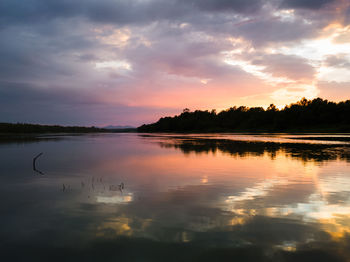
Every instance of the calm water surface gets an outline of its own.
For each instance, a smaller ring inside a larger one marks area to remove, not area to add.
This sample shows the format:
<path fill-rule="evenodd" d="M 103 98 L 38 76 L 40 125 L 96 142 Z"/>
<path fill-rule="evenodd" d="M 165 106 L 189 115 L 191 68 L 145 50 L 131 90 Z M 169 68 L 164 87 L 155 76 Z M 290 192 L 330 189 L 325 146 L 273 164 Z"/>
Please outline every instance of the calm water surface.
<path fill-rule="evenodd" d="M 107 134 L 95 135 L 67 136 L 52 136 L 34 141 L 0 142 L 0 250 L 4 261 L 350 261 L 350 150 L 349 135 L 237 135 L 194 135 Z M 40 152 L 45 153 L 37 159 L 36 168 L 39 172 L 33 170 L 32 159 Z"/>

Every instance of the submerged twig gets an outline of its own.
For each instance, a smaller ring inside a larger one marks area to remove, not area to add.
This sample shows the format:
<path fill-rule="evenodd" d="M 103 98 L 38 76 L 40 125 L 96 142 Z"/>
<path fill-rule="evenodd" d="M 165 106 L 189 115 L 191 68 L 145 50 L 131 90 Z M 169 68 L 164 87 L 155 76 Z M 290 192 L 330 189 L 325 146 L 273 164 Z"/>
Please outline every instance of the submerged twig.
<path fill-rule="evenodd" d="M 42 152 L 40 153 L 35 157 L 33 159 L 33 169 L 34 171 L 40 173 L 38 174 L 44 175 L 44 173 L 37 169 L 36 168 L 36 162 L 37 158 L 38 158 L 42 155 L 44 154 Z"/>
<path fill-rule="evenodd" d="M 118 191 L 118 190 L 122 193 L 123 193 L 124 185 L 123 181 L 122 183 L 116 186 L 114 185 L 110 185 L 109 188 L 110 191 Z"/>

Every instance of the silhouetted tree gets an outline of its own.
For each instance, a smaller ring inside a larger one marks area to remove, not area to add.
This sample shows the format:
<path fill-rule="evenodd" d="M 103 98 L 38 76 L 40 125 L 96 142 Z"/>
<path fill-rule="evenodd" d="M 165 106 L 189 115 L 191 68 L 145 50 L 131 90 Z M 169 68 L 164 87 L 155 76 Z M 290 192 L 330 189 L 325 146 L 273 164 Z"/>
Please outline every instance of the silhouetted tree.
<path fill-rule="evenodd" d="M 78 133 L 101 132 L 109 132 L 109 130 L 100 128 L 97 128 L 93 126 L 92 127 L 70 126 L 48 125 L 29 124 L 23 123 L 11 124 L 13 123 L 0 123 L 0 133 Z"/>
<path fill-rule="evenodd" d="M 299 101 L 286 106 L 280 111 L 273 103 L 265 110 L 261 107 L 253 107 L 251 108 L 244 106 L 237 107 L 235 106 L 217 113 L 216 110 L 206 111 L 196 110 L 192 113 L 187 107 L 181 114 L 174 117 L 164 117 L 155 123 L 139 127 L 137 131 L 144 132 L 208 132 L 213 131 L 217 132 L 224 131 L 263 131 L 272 132 L 295 131 L 317 131 L 340 132 L 350 132 L 350 100 L 338 103 L 332 102 L 318 98 L 311 100 L 303 98 Z"/>

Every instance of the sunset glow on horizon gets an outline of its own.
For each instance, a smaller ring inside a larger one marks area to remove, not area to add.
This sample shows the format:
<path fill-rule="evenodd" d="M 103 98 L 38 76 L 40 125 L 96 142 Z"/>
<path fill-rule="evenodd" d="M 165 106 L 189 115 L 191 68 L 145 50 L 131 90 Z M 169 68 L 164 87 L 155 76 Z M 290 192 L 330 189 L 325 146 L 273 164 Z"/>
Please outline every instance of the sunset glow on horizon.
<path fill-rule="evenodd" d="M 79 125 L 130 125 L 135 126 L 156 121 L 159 117 L 181 113 L 184 108 L 220 111 L 233 106 L 261 106 L 265 108 L 272 103 L 281 108 L 304 97 L 310 99 L 318 97 L 336 102 L 350 99 L 350 0 L 254 0 L 250 1 L 226 0 L 146 0 L 125 1 L 121 0 L 58 1 L 28 0 L 25 4 L 19 0 L 6 0 L 0 2 L 0 114 L 2 122 L 26 122 L 46 124 Z"/>

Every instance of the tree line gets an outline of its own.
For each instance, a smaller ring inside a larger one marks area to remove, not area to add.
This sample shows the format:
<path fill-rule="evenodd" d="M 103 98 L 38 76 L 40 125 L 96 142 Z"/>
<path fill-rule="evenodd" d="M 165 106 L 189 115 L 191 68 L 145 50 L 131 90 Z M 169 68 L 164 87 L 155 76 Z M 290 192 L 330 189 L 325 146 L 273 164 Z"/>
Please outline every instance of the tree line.
<path fill-rule="evenodd" d="M 187 108 L 179 115 L 172 117 L 165 117 L 161 118 L 155 123 L 144 125 L 137 128 L 138 132 L 233 132 L 350 132 L 350 100 L 339 102 L 338 103 L 318 98 L 311 100 L 304 98 L 299 101 L 286 106 L 280 110 L 272 103 L 267 109 L 257 107 L 235 106 L 217 113 L 216 110 L 206 111 L 199 110 L 191 111 Z"/>
<path fill-rule="evenodd" d="M 9 123 L 0 123 L 0 133 L 79 133 L 102 132 L 108 132 L 108 130 L 92 126 L 92 127 L 70 126 L 48 125 L 29 124 L 23 123 L 15 123 L 17 124 Z"/>

